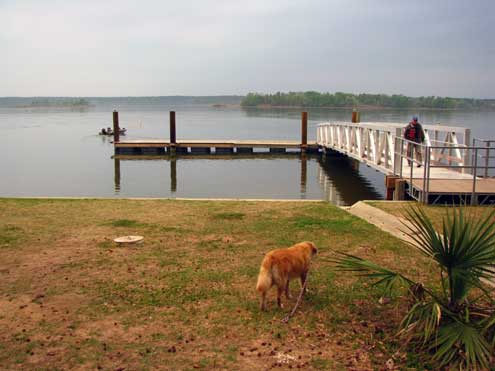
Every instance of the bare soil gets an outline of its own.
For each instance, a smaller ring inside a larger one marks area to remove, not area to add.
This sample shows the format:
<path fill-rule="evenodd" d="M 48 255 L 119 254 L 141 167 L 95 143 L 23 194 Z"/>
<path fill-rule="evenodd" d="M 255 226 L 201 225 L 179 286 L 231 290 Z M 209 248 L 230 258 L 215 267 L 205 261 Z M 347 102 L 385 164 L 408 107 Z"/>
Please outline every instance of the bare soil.
<path fill-rule="evenodd" d="M 380 291 L 354 276 L 335 272 L 329 262 L 334 250 L 348 251 L 406 271 L 409 275 L 427 280 L 429 275 L 419 268 L 422 259 L 405 244 L 339 209 L 325 203 L 257 202 L 217 202 L 154 200 L 32 200 L 0 199 L 0 368 L 6 370 L 277 370 L 295 369 L 316 370 L 388 370 L 423 369 L 414 355 L 407 355 L 395 338 L 397 326 L 406 304 L 401 300 L 379 305 Z M 260 262 L 264 254 L 271 249 L 287 246 L 303 240 L 314 241 L 320 249 L 309 276 L 309 293 L 288 325 L 280 322 L 296 302 L 299 285 L 292 283 L 293 300 L 284 300 L 285 309 L 276 309 L 274 289 L 269 300 L 269 311 L 259 312 L 259 299 L 254 289 Z M 112 239 L 126 235 L 144 235 L 144 243 L 132 246 L 117 246 Z"/>

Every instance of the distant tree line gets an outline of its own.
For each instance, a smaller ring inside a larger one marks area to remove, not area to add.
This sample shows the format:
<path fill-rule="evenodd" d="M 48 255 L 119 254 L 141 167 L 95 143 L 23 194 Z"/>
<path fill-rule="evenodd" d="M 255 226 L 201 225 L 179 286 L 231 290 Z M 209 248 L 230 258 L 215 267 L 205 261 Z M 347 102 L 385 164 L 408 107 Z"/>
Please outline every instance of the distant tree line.
<path fill-rule="evenodd" d="M 78 106 L 88 106 L 90 105 L 89 101 L 83 98 L 40 98 L 32 100 L 30 105 L 35 107 L 56 106 L 65 106 L 69 107 Z"/>
<path fill-rule="evenodd" d="M 250 93 L 242 100 L 241 105 L 245 107 L 256 106 L 291 107 L 342 107 L 351 108 L 363 106 L 394 108 L 425 108 L 448 109 L 495 109 L 495 99 L 481 99 L 457 98 L 430 96 L 424 97 L 409 97 L 402 95 L 370 94 L 354 94 L 339 92 L 333 93 L 321 93 L 314 91 L 308 91 L 306 92 L 290 92 L 286 93 L 278 92 L 274 94 L 266 94 Z"/>

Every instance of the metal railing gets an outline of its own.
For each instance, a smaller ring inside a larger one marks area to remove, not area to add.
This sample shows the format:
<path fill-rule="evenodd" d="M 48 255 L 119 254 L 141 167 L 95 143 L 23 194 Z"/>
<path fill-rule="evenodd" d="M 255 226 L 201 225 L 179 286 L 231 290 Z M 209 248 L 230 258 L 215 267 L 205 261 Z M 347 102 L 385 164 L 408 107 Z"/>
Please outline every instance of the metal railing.
<path fill-rule="evenodd" d="M 484 162 L 485 167 L 484 168 L 484 172 L 482 176 L 486 178 L 491 177 L 495 175 L 489 172 L 490 165 L 495 164 L 495 140 L 485 140 L 478 138 L 473 138 L 473 144 L 472 142 L 473 147 L 484 147 L 484 150 L 480 151 L 481 153 L 480 159 Z M 493 150 L 493 155 L 491 154 Z M 473 155 L 474 157 L 474 152 Z"/>
<path fill-rule="evenodd" d="M 395 146 L 395 138 L 403 138 L 404 123 L 387 123 L 365 122 L 360 123 L 332 122 L 319 124 L 317 128 L 317 144 L 324 148 L 328 148 L 343 153 L 387 174 L 394 170 L 395 166 L 394 157 L 398 150 Z M 435 154 L 435 158 L 450 158 L 450 162 L 459 160 L 464 163 L 471 159 L 462 157 L 458 148 L 471 143 L 470 134 L 470 129 L 436 124 L 434 125 L 423 125 L 425 137 L 425 145 L 445 146 L 444 149 Z"/>
<path fill-rule="evenodd" d="M 451 145 L 427 145 L 410 141 L 399 137 L 395 137 L 396 147 L 400 149 L 396 154 L 396 165 L 394 168 L 394 173 L 402 178 L 405 178 L 403 171 L 405 158 L 410 165 L 410 170 L 408 175 L 409 181 L 409 195 L 419 201 L 428 204 L 430 191 L 431 169 L 440 168 L 466 174 L 461 179 L 469 179 L 472 181 L 471 195 L 471 205 L 477 204 L 477 182 L 481 178 L 493 177 L 491 170 L 495 170 L 495 165 L 491 159 L 495 159 L 495 156 L 490 156 L 490 151 L 495 151 L 495 147 L 490 147 L 495 140 L 482 140 L 477 138 L 473 139 L 473 146 L 459 145 L 455 146 Z M 421 179 L 422 183 L 422 193 L 414 194 L 413 179 Z M 422 177 L 414 176 L 414 164 L 418 167 L 423 166 Z M 450 152 L 454 151 L 459 154 L 456 156 L 443 155 L 446 151 Z M 486 144 L 482 146 L 476 145 L 477 141 Z M 471 158 L 470 163 L 461 159 Z M 418 153 L 422 156 L 419 159 Z"/>

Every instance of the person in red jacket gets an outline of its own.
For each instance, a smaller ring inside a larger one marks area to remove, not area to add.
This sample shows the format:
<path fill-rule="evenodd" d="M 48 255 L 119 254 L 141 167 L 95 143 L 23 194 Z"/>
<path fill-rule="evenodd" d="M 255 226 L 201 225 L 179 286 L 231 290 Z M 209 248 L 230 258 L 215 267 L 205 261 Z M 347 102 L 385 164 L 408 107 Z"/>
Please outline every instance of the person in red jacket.
<path fill-rule="evenodd" d="M 422 150 L 421 145 L 424 141 L 425 137 L 424 132 L 422 126 L 418 121 L 418 116 L 413 116 L 412 120 L 406 127 L 404 131 L 404 137 L 407 141 L 407 150 L 408 162 L 409 166 L 412 166 L 410 159 L 413 157 L 413 150 L 415 154 L 415 158 L 418 162 L 417 167 L 421 167 L 422 157 Z"/>

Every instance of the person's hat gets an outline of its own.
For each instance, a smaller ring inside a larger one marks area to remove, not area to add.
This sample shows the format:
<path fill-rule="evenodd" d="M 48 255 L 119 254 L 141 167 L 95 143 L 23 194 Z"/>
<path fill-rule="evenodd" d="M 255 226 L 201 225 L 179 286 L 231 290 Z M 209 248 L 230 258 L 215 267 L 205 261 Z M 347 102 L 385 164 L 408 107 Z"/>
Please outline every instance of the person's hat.
<path fill-rule="evenodd" d="M 413 116 L 412 119 L 412 120 L 416 122 L 417 120 L 418 122 L 418 117 L 417 116 Z"/>

